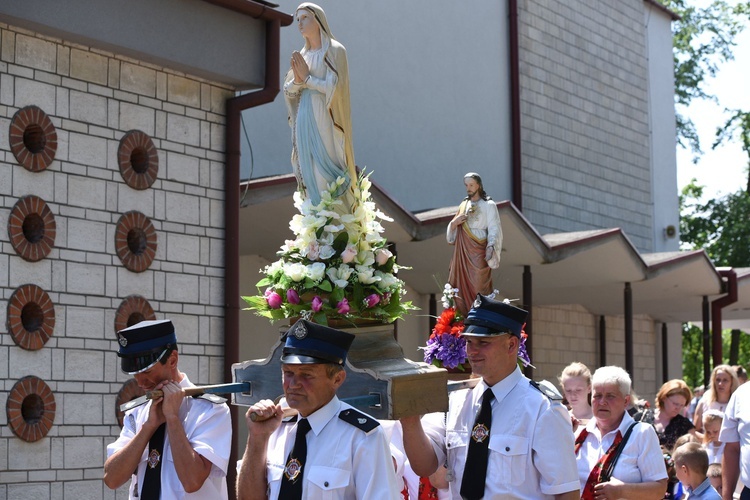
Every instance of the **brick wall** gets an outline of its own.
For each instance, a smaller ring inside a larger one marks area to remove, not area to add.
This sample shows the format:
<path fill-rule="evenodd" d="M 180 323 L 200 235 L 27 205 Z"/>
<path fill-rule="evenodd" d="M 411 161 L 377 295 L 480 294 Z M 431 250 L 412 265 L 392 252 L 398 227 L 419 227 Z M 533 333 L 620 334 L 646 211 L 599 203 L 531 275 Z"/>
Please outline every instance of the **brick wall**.
<path fill-rule="evenodd" d="M 115 312 L 125 297 L 135 293 L 147 299 L 158 317 L 174 321 L 181 346 L 180 365 L 194 383 L 223 383 L 223 303 L 224 101 L 234 92 L 218 85 L 133 60 L 0 24 L 0 388 L 0 498 L 70 499 L 123 497 L 107 489 L 100 480 L 107 446 L 119 433 L 114 409 L 116 394 L 129 377 L 120 372 L 114 330 Z M 53 391 L 56 404 L 54 424 L 47 436 L 31 444 L 20 440 L 9 430 L 5 409 L 9 391 L 17 380 L 30 374 L 43 379 Z M 18 287 L 29 282 L 43 288 L 53 301 L 56 321 L 52 337 L 41 350 L 29 351 L 17 347 L 7 330 L 8 300 Z M 50 255 L 36 263 L 19 258 L 8 240 L 8 217 L 16 201 L 27 194 L 42 197 L 53 212 L 58 231 Z M 56 158 L 46 170 L 34 173 L 19 166 L 9 146 L 9 124 L 19 108 L 35 104 L 50 117 L 58 135 Z M 149 269 L 136 274 L 124 268 L 115 251 L 115 225 L 122 214 L 135 209 L 149 218 L 156 229 L 158 248 Z M 150 136 L 158 152 L 158 178 L 150 188 L 136 191 L 123 181 L 116 157 L 120 138 L 134 128 Z"/>
<path fill-rule="evenodd" d="M 599 316 L 593 315 L 580 305 L 562 305 L 561 306 L 535 307 L 533 311 L 534 318 L 533 351 L 532 362 L 537 368 L 534 372 L 534 380 L 546 379 L 556 384 L 559 376 L 567 365 L 575 361 L 583 362 L 592 372 L 601 365 L 599 357 Z M 644 316 L 635 316 L 633 320 L 634 354 L 634 366 L 633 383 L 639 397 L 652 400 L 660 385 L 657 385 L 656 370 L 657 357 L 655 327 L 651 319 Z M 606 364 L 625 367 L 624 321 L 622 316 L 614 317 L 606 315 Z"/>
<path fill-rule="evenodd" d="M 575 0 L 569 2 L 543 1 L 519 1 L 519 22 L 522 152 L 524 214 L 541 233 L 587 230 L 593 228 L 622 227 L 640 251 L 653 251 L 648 108 L 648 82 L 643 1 Z"/>

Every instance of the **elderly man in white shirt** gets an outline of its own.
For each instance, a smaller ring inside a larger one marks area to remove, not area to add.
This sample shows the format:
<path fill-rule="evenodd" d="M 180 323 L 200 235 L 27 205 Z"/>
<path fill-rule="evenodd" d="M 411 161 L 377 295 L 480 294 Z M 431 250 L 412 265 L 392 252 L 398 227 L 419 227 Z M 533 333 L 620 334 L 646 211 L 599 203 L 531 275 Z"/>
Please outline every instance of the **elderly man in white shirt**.
<path fill-rule="evenodd" d="M 630 399 L 631 379 L 624 369 L 613 366 L 607 366 L 597 369 L 592 378 L 592 404 L 594 416 L 578 434 L 575 445 L 582 499 L 659 499 L 663 498 L 666 492 L 668 475 L 656 432 L 651 425 L 634 421 L 626 411 Z"/>

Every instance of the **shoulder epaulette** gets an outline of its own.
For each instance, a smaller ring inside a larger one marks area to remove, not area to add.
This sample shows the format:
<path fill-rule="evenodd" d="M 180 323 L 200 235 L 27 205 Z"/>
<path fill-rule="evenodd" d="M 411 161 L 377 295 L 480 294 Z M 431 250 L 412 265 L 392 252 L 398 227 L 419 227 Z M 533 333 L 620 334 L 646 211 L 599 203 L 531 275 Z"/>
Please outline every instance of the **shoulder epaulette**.
<path fill-rule="evenodd" d="M 227 402 L 227 399 L 223 398 L 214 394 L 203 393 L 205 394 L 202 394 L 197 396 L 193 396 L 196 398 L 203 399 L 210 402 L 214 404 L 223 404 Z"/>
<path fill-rule="evenodd" d="M 339 418 L 344 421 L 358 428 L 368 434 L 378 427 L 380 424 L 377 420 L 352 408 L 348 408 L 339 413 Z"/>
<path fill-rule="evenodd" d="M 552 384 L 545 380 L 538 382 L 530 380 L 530 385 L 543 394 L 553 402 L 561 402 L 563 399 L 562 395 L 560 394 Z"/>

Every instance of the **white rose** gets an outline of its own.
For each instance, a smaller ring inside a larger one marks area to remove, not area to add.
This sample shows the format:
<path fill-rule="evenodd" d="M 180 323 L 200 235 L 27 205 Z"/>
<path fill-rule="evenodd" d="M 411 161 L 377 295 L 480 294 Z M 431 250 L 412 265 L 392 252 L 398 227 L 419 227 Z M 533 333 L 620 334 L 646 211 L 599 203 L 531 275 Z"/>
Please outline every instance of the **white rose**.
<path fill-rule="evenodd" d="M 334 256 L 335 254 L 335 250 L 332 246 L 328 245 L 320 246 L 319 257 L 322 260 L 327 260 Z"/>
<path fill-rule="evenodd" d="M 294 281 L 297 282 L 303 281 L 307 274 L 307 270 L 306 266 L 300 263 L 285 263 L 284 266 L 284 274 Z"/>
<path fill-rule="evenodd" d="M 317 262 L 310 265 L 306 266 L 307 272 L 307 276 L 313 281 L 317 283 L 321 281 L 325 275 L 325 271 L 326 267 L 324 263 Z"/>

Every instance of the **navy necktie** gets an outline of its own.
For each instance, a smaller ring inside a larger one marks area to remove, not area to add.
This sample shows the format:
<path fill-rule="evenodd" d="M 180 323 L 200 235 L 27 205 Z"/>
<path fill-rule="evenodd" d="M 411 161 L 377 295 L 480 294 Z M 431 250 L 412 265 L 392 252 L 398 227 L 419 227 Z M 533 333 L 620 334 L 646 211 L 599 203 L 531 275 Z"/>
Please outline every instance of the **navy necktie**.
<path fill-rule="evenodd" d="M 141 493 L 142 500 L 160 500 L 161 480 L 160 473 L 163 460 L 163 451 L 164 447 L 166 423 L 162 423 L 157 429 L 149 440 L 149 453 L 146 470 L 144 478 L 144 482 Z"/>
<path fill-rule="evenodd" d="M 279 499 L 288 500 L 301 500 L 302 496 L 302 487 L 304 468 L 306 460 L 307 449 L 306 435 L 311 429 L 308 419 L 300 419 L 297 424 L 297 432 L 293 448 L 287 459 L 281 484 Z"/>
<path fill-rule="evenodd" d="M 467 500 L 480 500 L 484 495 L 489 452 L 490 431 L 492 414 L 491 405 L 494 395 L 491 389 L 487 389 L 482 396 L 482 403 L 470 436 L 467 458 L 463 475 L 460 492 L 462 497 Z"/>

